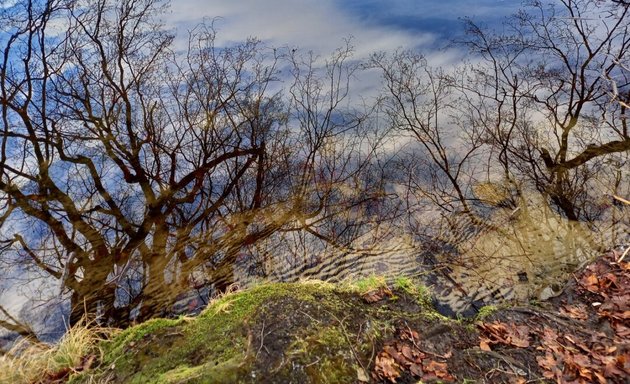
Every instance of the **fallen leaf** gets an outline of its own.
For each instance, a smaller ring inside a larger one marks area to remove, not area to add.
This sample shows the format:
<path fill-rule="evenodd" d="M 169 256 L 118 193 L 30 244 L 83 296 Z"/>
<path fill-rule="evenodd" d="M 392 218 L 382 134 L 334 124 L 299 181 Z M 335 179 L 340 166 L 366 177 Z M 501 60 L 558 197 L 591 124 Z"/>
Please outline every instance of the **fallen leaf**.
<path fill-rule="evenodd" d="M 593 372 L 593 373 L 598 380 L 600 384 L 606 384 L 607 382 L 606 378 L 600 373 L 598 372 Z"/>
<path fill-rule="evenodd" d="M 524 348 L 529 347 L 529 327 L 525 325 L 508 324 L 499 322 L 494 322 L 492 323 L 486 323 L 479 325 L 490 337 L 486 340 L 484 340 L 488 346 L 491 344 L 504 344 Z"/>
<path fill-rule="evenodd" d="M 543 370 L 543 376 L 548 379 L 557 378 L 562 378 L 562 372 L 559 368 L 560 363 L 553 354 L 549 351 L 547 351 L 544 356 L 537 356 L 536 359 L 539 365 Z"/>
<path fill-rule="evenodd" d="M 418 377 L 422 377 L 424 374 L 424 372 L 421 366 L 417 364 L 414 363 L 409 367 L 410 371 L 414 376 Z"/>
<path fill-rule="evenodd" d="M 447 368 L 447 364 L 445 363 L 438 362 L 434 360 L 429 360 L 425 365 L 424 363 L 424 368 L 426 371 L 433 372 L 439 377 L 439 372 L 446 372 Z"/>
<path fill-rule="evenodd" d="M 367 292 L 363 295 L 363 299 L 368 303 L 374 303 L 379 301 L 383 299 L 383 295 L 380 290 L 372 290 Z"/>
<path fill-rule="evenodd" d="M 403 356 L 407 359 L 411 361 L 414 361 L 414 355 L 413 357 L 412 349 L 407 345 L 403 345 L 401 349 L 401 352 Z"/>
<path fill-rule="evenodd" d="M 595 274 L 591 274 L 584 276 L 581 280 L 582 285 L 588 290 L 594 293 L 598 293 L 599 291 L 599 280 Z"/>
<path fill-rule="evenodd" d="M 390 355 L 386 352 L 380 352 L 376 358 L 375 365 L 375 370 L 378 376 L 391 382 L 395 383 L 397 378 L 400 377 L 399 366 Z"/>
<path fill-rule="evenodd" d="M 370 381 L 368 376 L 364 369 L 362 367 L 358 367 L 357 365 L 356 369 L 357 375 L 357 380 L 360 382 L 368 382 Z"/>
<path fill-rule="evenodd" d="M 455 379 L 450 375 L 447 370 L 447 364 L 445 363 L 438 362 L 434 360 L 430 360 L 429 362 L 423 365 L 424 370 L 434 374 L 437 378 L 442 379 L 448 381 L 452 381 Z"/>
<path fill-rule="evenodd" d="M 586 309 L 583 305 L 574 305 L 572 306 L 562 306 L 560 309 L 560 313 L 567 316 L 577 320 L 588 320 L 588 313 Z"/>
<path fill-rule="evenodd" d="M 489 344 L 490 339 L 481 339 L 480 342 L 479 346 L 481 350 L 486 351 L 491 351 L 491 348 Z"/>
<path fill-rule="evenodd" d="M 398 364 L 402 367 L 405 367 L 412 363 L 412 362 L 405 358 L 405 356 L 398 352 L 395 353 L 391 355 L 397 363 Z"/>
<path fill-rule="evenodd" d="M 415 343 L 419 341 L 419 333 L 413 330 L 403 330 L 400 335 L 401 340 L 408 340 L 413 342 L 411 343 Z"/>
<path fill-rule="evenodd" d="M 509 340 L 510 344 L 517 347 L 526 348 L 530 346 L 529 339 L 529 327 L 525 325 L 520 325 L 516 326 L 512 325 L 508 328 Z"/>
<path fill-rule="evenodd" d="M 619 366 L 626 374 L 630 375 L 630 352 L 627 352 L 623 354 L 618 356 L 617 356 L 616 360 L 617 366 Z"/>
<path fill-rule="evenodd" d="M 618 376 L 622 377 L 627 376 L 627 373 L 626 373 L 617 367 L 616 363 L 618 362 L 614 361 L 611 361 L 604 366 L 604 376 L 609 378 L 611 377 Z"/>

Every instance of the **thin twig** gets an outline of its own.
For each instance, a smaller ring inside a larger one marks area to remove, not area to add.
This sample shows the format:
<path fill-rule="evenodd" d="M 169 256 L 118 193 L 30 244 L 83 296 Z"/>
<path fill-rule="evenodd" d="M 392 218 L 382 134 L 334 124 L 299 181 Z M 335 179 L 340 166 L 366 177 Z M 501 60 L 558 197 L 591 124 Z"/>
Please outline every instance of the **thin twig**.
<path fill-rule="evenodd" d="M 321 356 L 319 356 L 315 361 L 304 366 L 305 368 L 308 367 L 309 367 L 317 363 L 321 360 Z"/>
<path fill-rule="evenodd" d="M 362 361 L 360 360 L 354 347 L 349 337 L 346 329 L 344 325 L 342 320 L 338 320 L 340 319 L 332 313 L 327 311 L 339 324 L 342 329 L 342 332 L 350 348 L 355 359 L 366 373 L 368 372 Z"/>
<path fill-rule="evenodd" d="M 322 323 L 318 320 L 313 317 L 307 313 L 301 310 L 297 310 L 301 313 L 308 317 L 314 322 L 318 324 Z"/>
<path fill-rule="evenodd" d="M 621 263 L 629 252 L 630 252 L 630 246 L 628 246 L 625 250 L 623 254 L 621 256 L 617 261 L 617 263 Z"/>
<path fill-rule="evenodd" d="M 615 195 L 613 195 L 613 198 L 627 205 L 630 205 L 630 201 L 622 197 Z"/>
<path fill-rule="evenodd" d="M 264 348 L 268 355 L 269 354 L 270 354 L 269 350 L 267 348 L 264 344 L 264 341 L 265 337 L 274 332 L 273 331 L 273 330 L 270 331 L 265 334 L 264 332 L 265 330 L 265 324 L 264 319 L 262 323 L 261 334 L 261 338 L 260 345 L 256 353 L 256 357 L 259 355 L 260 351 Z"/>

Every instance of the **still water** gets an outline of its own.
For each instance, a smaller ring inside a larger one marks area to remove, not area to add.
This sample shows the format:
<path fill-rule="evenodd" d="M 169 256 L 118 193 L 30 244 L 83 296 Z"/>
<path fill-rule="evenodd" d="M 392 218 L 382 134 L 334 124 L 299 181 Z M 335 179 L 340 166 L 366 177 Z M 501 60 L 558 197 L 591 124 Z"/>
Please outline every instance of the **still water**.
<path fill-rule="evenodd" d="M 243 288 L 266 281 L 296 281 L 310 279 L 326 280 L 335 282 L 350 281 L 374 275 L 383 276 L 391 280 L 400 276 L 412 277 L 426 285 L 434 296 L 436 306 L 441 313 L 450 316 L 474 316 L 483 305 L 506 303 L 519 304 L 535 301 L 544 301 L 559 294 L 574 271 L 604 252 L 615 248 L 620 253 L 630 246 L 630 206 L 610 198 L 607 202 L 606 214 L 599 220 L 588 222 L 577 222 L 568 220 L 547 205 L 541 196 L 531 193 L 527 199 L 522 199 L 516 208 L 495 206 L 481 223 L 474 223 L 465 215 L 448 216 L 449 225 L 430 235 L 411 233 L 393 222 L 384 222 L 376 224 L 353 242 L 353 248 L 297 251 L 283 248 L 288 243 L 286 239 L 272 238 L 261 248 L 277 250 L 265 253 L 252 269 L 251 258 L 245 258 L 234 266 L 235 287 Z M 21 312 L 29 315 L 37 312 L 36 318 L 28 315 L 27 319 L 44 341 L 53 341 L 63 335 L 68 319 L 68 301 L 57 299 L 27 302 Z M 211 286 L 199 287 L 179 296 L 177 302 L 164 312 L 173 315 L 199 312 L 214 293 Z M 0 345 L 9 345 L 16 337 L 0 333 Z"/>
<path fill-rule="evenodd" d="M 236 272 L 238 285 L 246 286 L 263 280 L 280 281 L 296 281 L 302 279 L 315 279 L 341 281 L 376 275 L 389 277 L 406 276 L 417 278 L 430 288 L 441 311 L 447 315 L 474 315 L 482 305 L 505 303 L 521 304 L 533 301 L 544 301 L 561 293 L 562 288 L 575 271 L 606 251 L 616 249 L 622 253 L 630 244 L 630 207 L 610 197 L 603 219 L 587 223 L 568 220 L 546 204 L 542 197 L 533 193 L 515 208 L 495 208 L 484 223 L 473 223 L 465 216 L 455 217 L 450 228 L 431 238 L 414 236 L 410 234 L 401 235 L 400 229 L 390 225 L 378 226 L 356 242 L 363 245 L 350 250 L 334 252 L 324 257 L 307 256 L 288 260 L 271 256 L 266 258 L 263 268 L 267 272 L 264 278 L 253 278 L 244 269 Z"/>

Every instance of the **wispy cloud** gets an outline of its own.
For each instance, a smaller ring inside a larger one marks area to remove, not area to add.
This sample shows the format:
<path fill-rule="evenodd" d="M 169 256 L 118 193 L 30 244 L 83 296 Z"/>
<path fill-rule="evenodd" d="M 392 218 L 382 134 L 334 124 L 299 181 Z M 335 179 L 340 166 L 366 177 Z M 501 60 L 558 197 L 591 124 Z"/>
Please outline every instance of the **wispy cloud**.
<path fill-rule="evenodd" d="M 422 45 L 431 45 L 436 37 L 430 32 L 419 33 L 415 31 L 411 32 L 394 26 L 368 24 L 359 16 L 339 6 L 339 2 L 331 0 L 267 0 L 263 1 L 253 0 L 230 1 L 216 0 L 207 1 L 197 0 L 181 0 L 173 5 L 170 21 L 178 27 L 178 32 L 183 32 L 205 18 L 216 18 L 215 25 L 219 32 L 219 42 L 240 41 L 248 37 L 256 37 L 270 45 L 295 47 L 320 53 L 329 52 L 343 44 L 344 39 L 352 37 L 359 56 L 375 51 Z"/>
<path fill-rule="evenodd" d="M 170 22 L 177 26 L 180 34 L 206 18 L 215 19 L 215 25 L 219 31 L 219 42 L 230 42 L 241 41 L 248 37 L 257 37 L 270 45 L 296 47 L 320 53 L 329 52 L 342 44 L 345 38 L 352 37 L 359 57 L 375 51 L 391 51 L 401 47 L 428 50 L 433 50 L 443 44 L 446 39 L 461 30 L 459 18 L 468 16 L 490 23 L 494 23 L 513 12 L 521 3 L 517 1 L 481 0 L 473 2 L 461 0 L 444 0 L 440 1 L 416 0 L 244 0 L 235 1 L 214 0 L 179 0 L 173 4 Z"/>

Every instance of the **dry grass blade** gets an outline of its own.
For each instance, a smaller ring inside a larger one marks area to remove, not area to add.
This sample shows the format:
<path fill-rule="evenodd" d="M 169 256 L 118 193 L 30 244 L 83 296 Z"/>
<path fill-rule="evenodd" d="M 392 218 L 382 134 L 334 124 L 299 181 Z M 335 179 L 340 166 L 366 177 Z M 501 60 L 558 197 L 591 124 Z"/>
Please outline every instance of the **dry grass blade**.
<path fill-rule="evenodd" d="M 613 198 L 627 205 L 630 205 L 630 200 L 628 200 L 622 197 L 615 195 L 613 195 Z"/>
<path fill-rule="evenodd" d="M 47 378 L 61 378 L 76 372 L 88 369 L 95 359 L 102 354 L 98 347 L 98 343 L 113 332 L 113 329 L 94 326 L 88 322 L 83 321 L 68 330 L 59 343 L 54 345 L 44 344 L 30 344 L 27 340 L 19 342 L 6 354 L 0 357 L 0 383 L 26 384 L 39 382 Z"/>
<path fill-rule="evenodd" d="M 623 253 L 618 259 L 618 260 L 615 262 L 620 263 L 623 261 L 630 251 L 630 246 L 628 246 Z"/>

